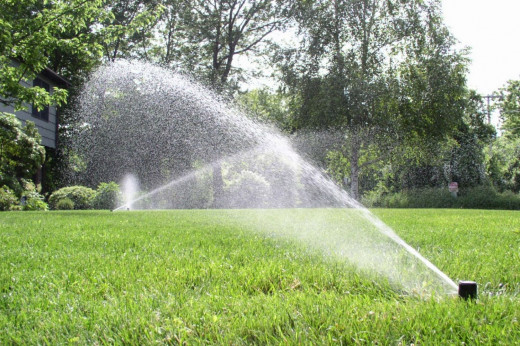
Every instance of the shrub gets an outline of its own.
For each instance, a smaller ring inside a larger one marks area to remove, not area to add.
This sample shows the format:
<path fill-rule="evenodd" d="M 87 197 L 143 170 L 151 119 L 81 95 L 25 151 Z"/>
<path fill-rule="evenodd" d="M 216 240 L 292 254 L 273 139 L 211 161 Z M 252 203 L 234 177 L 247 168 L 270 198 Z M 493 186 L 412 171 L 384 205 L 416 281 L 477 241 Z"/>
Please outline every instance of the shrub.
<path fill-rule="evenodd" d="M 500 194 L 492 186 L 479 186 L 461 190 L 457 198 L 453 197 L 447 188 L 435 188 L 408 190 L 396 193 L 382 194 L 370 193 L 365 200 L 367 207 L 408 208 L 457 208 L 480 209 L 507 209 L 520 210 L 520 197 L 509 190 Z"/>
<path fill-rule="evenodd" d="M 71 186 L 69 187 L 65 187 L 53 192 L 49 198 L 49 204 L 52 209 L 57 209 L 57 205 L 60 200 L 67 198 L 73 201 L 74 205 L 74 209 L 91 209 L 93 200 L 96 194 L 94 190 L 90 188 L 82 186 Z"/>
<path fill-rule="evenodd" d="M 270 192 L 270 183 L 261 175 L 252 171 L 244 170 L 235 180 L 231 181 L 227 187 L 228 202 L 231 207 L 239 208 L 262 207 L 266 207 L 267 205 Z"/>
<path fill-rule="evenodd" d="M 48 210 L 48 204 L 44 202 L 44 198 L 42 195 L 35 191 L 28 191 L 23 194 L 25 201 L 22 206 L 22 209 L 26 211 L 44 211 Z"/>
<path fill-rule="evenodd" d="M 30 179 L 38 169 L 44 162 L 45 158 L 45 148 L 41 144 L 41 137 L 33 121 L 27 121 L 23 123 L 13 114 L 9 113 L 0 112 L 0 180 L 0 185 L 5 185 L 14 191 L 17 196 L 21 195 L 23 191 L 21 184 L 22 179 Z"/>
<path fill-rule="evenodd" d="M 520 197 L 510 191 L 506 191 L 502 193 L 498 193 L 492 186 L 481 186 L 464 190 L 461 194 L 458 201 L 463 208 L 484 209 L 507 209 L 516 210 L 520 209 Z"/>
<path fill-rule="evenodd" d="M 92 203 L 93 207 L 96 209 L 107 209 L 112 210 L 116 208 L 121 200 L 120 196 L 120 192 L 119 185 L 113 181 L 109 183 L 100 183 L 97 189 L 96 194 Z"/>
<path fill-rule="evenodd" d="M 12 190 L 8 187 L 4 185 L 0 190 L 0 211 L 5 211 L 12 210 L 16 209 L 14 208 L 18 203 L 18 199 L 15 194 L 13 190 Z"/>
<path fill-rule="evenodd" d="M 407 191 L 408 199 L 408 208 L 412 207 L 417 208 L 450 208 L 456 206 L 457 199 L 451 194 L 447 188 L 427 188 L 423 189 L 411 190 Z"/>
<path fill-rule="evenodd" d="M 64 198 L 60 200 L 59 200 L 56 205 L 56 210 L 73 210 L 74 208 L 74 202 L 69 198 Z"/>

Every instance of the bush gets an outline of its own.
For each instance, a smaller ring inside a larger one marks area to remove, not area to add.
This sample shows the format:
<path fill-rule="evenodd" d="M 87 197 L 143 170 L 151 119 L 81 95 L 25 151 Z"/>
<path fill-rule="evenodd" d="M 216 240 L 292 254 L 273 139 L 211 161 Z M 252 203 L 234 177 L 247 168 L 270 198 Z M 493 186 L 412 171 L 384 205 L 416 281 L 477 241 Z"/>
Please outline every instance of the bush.
<path fill-rule="evenodd" d="M 69 198 L 64 198 L 60 200 L 59 200 L 56 205 L 56 210 L 73 210 L 74 208 L 74 202 Z"/>
<path fill-rule="evenodd" d="M 435 188 L 408 190 L 396 193 L 384 194 L 369 193 L 364 201 L 368 207 L 407 208 L 457 208 L 480 209 L 505 209 L 520 210 L 520 197 L 509 190 L 500 194 L 492 186 L 480 186 L 471 188 L 462 189 L 457 198 L 451 195 L 447 188 Z"/>
<path fill-rule="evenodd" d="M 239 208 L 253 208 L 266 207 L 267 205 L 270 192 L 270 184 L 262 175 L 248 170 L 243 170 L 235 180 L 231 181 L 227 187 L 226 191 L 228 195 L 228 202 L 230 207 Z"/>
<path fill-rule="evenodd" d="M 20 183 L 25 179 L 30 179 L 38 169 L 44 162 L 45 158 L 45 148 L 41 144 L 41 137 L 33 121 L 27 121 L 23 123 L 13 114 L 9 113 L 0 112 L 0 151 L 0 185 L 5 185 L 14 191 L 17 196 L 21 196 L 23 189 Z"/>
<path fill-rule="evenodd" d="M 520 209 L 520 197 L 510 191 L 506 191 L 502 193 L 498 193 L 492 186 L 484 186 L 482 187 L 476 187 L 465 190 L 460 194 L 459 201 L 461 207 L 475 209 L 503 209 L 516 210 Z"/>
<path fill-rule="evenodd" d="M 95 209 L 107 209 L 112 210 L 116 208 L 121 200 L 120 196 L 120 192 L 119 185 L 114 182 L 108 183 L 100 183 L 98 187 L 92 204 Z"/>
<path fill-rule="evenodd" d="M 57 209 L 57 206 L 60 200 L 67 198 L 71 200 L 74 205 L 74 209 L 92 209 L 92 203 L 96 194 L 94 190 L 90 188 L 82 186 L 71 186 L 69 187 L 65 187 L 53 192 L 49 198 L 49 204 L 52 209 Z"/>
<path fill-rule="evenodd" d="M 0 190 L 0 211 L 5 211 L 12 210 L 16 209 L 14 208 L 18 203 L 18 199 L 15 194 L 13 190 L 12 190 L 8 187 L 4 185 Z"/>
<path fill-rule="evenodd" d="M 24 197 L 25 201 L 22 206 L 22 209 L 26 211 L 47 211 L 48 209 L 48 204 L 44 202 L 44 198 L 42 195 L 35 191 L 28 191 L 23 194 L 23 199 Z"/>
<path fill-rule="evenodd" d="M 457 198 L 452 195 L 447 188 L 428 188 L 424 189 L 413 190 L 407 191 L 408 197 L 408 208 L 412 207 L 419 208 L 447 208 L 456 207 Z"/>

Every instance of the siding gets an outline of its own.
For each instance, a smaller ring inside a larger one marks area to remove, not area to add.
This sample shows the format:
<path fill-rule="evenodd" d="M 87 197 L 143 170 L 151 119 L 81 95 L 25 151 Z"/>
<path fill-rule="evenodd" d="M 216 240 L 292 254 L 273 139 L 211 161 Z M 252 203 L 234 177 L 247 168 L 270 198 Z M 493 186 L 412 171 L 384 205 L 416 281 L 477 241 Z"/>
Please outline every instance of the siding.
<path fill-rule="evenodd" d="M 34 122 L 42 138 L 42 144 L 47 147 L 52 148 L 56 148 L 57 136 L 56 132 L 57 124 L 57 109 L 53 106 L 49 107 L 49 121 L 46 121 L 32 117 L 32 105 L 25 104 L 26 109 L 14 113 L 24 124 L 27 119 Z M 15 109 L 11 106 L 6 106 L 0 103 L 0 112 L 4 112 L 13 113 Z M 38 77 L 50 85 L 51 94 L 53 87 L 57 85 L 49 79 L 43 76 Z M 32 86 L 32 82 L 23 81 L 21 85 L 28 86 Z"/>

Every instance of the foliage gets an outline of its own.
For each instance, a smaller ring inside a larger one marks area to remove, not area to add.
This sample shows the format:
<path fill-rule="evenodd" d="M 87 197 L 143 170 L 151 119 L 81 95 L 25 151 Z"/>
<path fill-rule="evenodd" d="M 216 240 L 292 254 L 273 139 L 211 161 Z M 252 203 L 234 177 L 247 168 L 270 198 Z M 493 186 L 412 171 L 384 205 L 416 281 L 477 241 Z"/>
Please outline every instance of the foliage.
<path fill-rule="evenodd" d="M 5 185 L 0 188 L 0 211 L 5 211 L 12 210 L 14 206 L 16 206 L 17 205 L 19 201 L 15 194 L 13 190 L 8 187 L 8 186 Z"/>
<path fill-rule="evenodd" d="M 283 16 L 283 12 L 287 6 L 282 1 L 272 0 L 259 0 L 255 1 L 245 0 L 218 0 L 210 2 L 203 0 L 185 1 L 168 0 L 163 2 L 164 8 L 164 14 L 158 26 L 161 39 L 151 51 L 157 55 L 156 59 L 162 64 L 168 66 L 181 67 L 205 79 L 217 89 L 222 90 L 236 83 L 240 74 L 240 69 L 236 68 L 236 57 L 259 51 L 266 43 L 268 36 L 283 25 L 287 18 Z"/>
<path fill-rule="evenodd" d="M 445 173 L 448 180 L 458 182 L 459 186 L 468 187 L 481 185 L 486 183 L 485 170 L 485 159 L 481 143 L 479 143 L 477 138 L 471 133 L 460 132 L 460 133 L 456 135 L 456 143 L 452 148 L 450 153 L 446 156 Z"/>
<path fill-rule="evenodd" d="M 404 190 L 399 192 L 384 194 L 379 194 L 374 193 L 368 194 L 366 199 L 363 200 L 366 205 L 372 207 L 399 208 L 450 208 L 455 206 L 456 198 L 453 197 L 447 188 L 422 188 L 424 189 Z"/>
<path fill-rule="evenodd" d="M 105 7 L 110 14 L 101 23 L 106 29 L 103 34 L 101 42 L 105 58 L 110 61 L 114 61 L 118 58 L 130 58 L 134 57 L 143 58 L 147 58 L 149 47 L 153 38 L 154 31 L 152 29 L 156 26 L 159 19 L 162 14 L 163 8 L 158 0 L 110 0 L 105 2 Z"/>
<path fill-rule="evenodd" d="M 487 158 L 487 175 L 493 184 L 499 191 L 510 190 L 516 193 L 520 192 L 520 138 L 512 138 L 509 136 L 501 136 L 488 147 L 486 152 Z"/>
<path fill-rule="evenodd" d="M 518 323 L 520 317 L 518 239 L 520 216 L 517 212 L 456 210 L 375 210 L 377 214 L 413 247 L 455 280 L 472 279 L 479 283 L 479 300 L 470 303 L 453 297 L 419 297 L 398 293 L 380 280 L 369 277 L 344 262 L 315 252 L 295 242 L 283 240 L 234 223 L 238 219 L 279 221 L 287 219 L 309 224 L 326 212 L 343 216 L 344 210 L 307 210 L 222 211 L 176 211 L 113 213 L 103 211 L 36 213 L 2 215 L 0 282 L 5 304 L 0 304 L 0 344 L 11 344 L 21 340 L 29 344 L 48 343 L 124 343 L 139 344 L 184 342 L 188 344 L 364 344 L 368 343 L 393 344 L 515 344 L 520 338 Z M 85 323 L 85 308 L 89 308 L 89 323 Z"/>
<path fill-rule="evenodd" d="M 20 0 L 2 2 L 2 10 L 0 14 L 0 94 L 2 103 L 15 105 L 15 109 L 20 109 L 30 103 L 40 109 L 51 104 L 61 106 L 67 103 L 68 90 L 56 87 L 49 92 L 39 87 L 28 87 L 19 82 L 25 80 L 32 80 L 47 67 L 72 81 L 71 90 L 73 95 L 92 69 L 100 64 L 103 54 L 109 59 L 119 56 L 119 51 L 125 51 L 128 56 L 133 43 L 140 43 L 139 36 L 148 31 L 160 12 L 160 6 L 147 6 L 157 1 L 110 1 L 98 0 L 88 1 L 82 0 L 56 1 Z"/>
<path fill-rule="evenodd" d="M 267 207 L 268 205 L 271 187 L 269 183 L 264 177 L 257 173 L 247 170 L 243 170 L 238 177 L 228 183 L 225 191 L 228 192 L 228 195 L 233 197 L 233 200 L 228 201 L 230 207 L 243 208 L 251 208 L 255 207 L 258 208 Z"/>
<path fill-rule="evenodd" d="M 12 189 L 20 196 L 23 189 L 20 183 L 24 179 L 30 179 L 36 172 L 39 167 L 43 164 L 45 157 L 45 148 L 40 144 L 41 138 L 33 122 L 27 121 L 24 125 L 18 120 L 14 114 L 4 113 L 0 113 L 0 184 L 9 186 Z"/>
<path fill-rule="evenodd" d="M 268 44 L 268 36 L 283 26 L 287 19 L 283 14 L 287 7 L 283 1 L 275 0 L 218 0 L 210 2 L 203 0 L 181 1 L 167 0 L 164 3 L 164 15 L 158 27 L 161 38 L 159 45 L 149 50 L 162 65 L 180 67 L 207 81 L 209 85 L 219 92 L 228 94 L 236 90 L 238 82 L 242 76 L 240 68 L 236 67 L 237 57 L 246 57 L 251 53 L 264 49 Z M 223 197 L 223 188 L 222 171 L 220 165 L 216 164 L 213 170 L 213 206 L 219 206 Z"/>
<path fill-rule="evenodd" d="M 100 183 L 97 188 L 95 196 L 92 202 L 93 209 L 105 209 L 112 210 L 119 206 L 121 199 L 121 194 L 118 183 L 113 182 L 107 183 Z"/>
<path fill-rule="evenodd" d="M 363 203 L 370 207 L 399 208 L 456 208 L 479 209 L 489 209 L 520 210 L 520 196 L 509 191 L 500 193 L 491 187 L 487 186 L 479 186 L 461 189 L 457 197 L 452 196 L 446 187 L 442 188 L 431 188 L 407 190 L 391 193 L 383 193 L 375 191 L 366 194 L 363 199 Z"/>
<path fill-rule="evenodd" d="M 61 199 L 56 203 L 55 209 L 56 207 L 56 210 L 74 210 L 74 202 L 69 198 L 66 197 Z"/>
<path fill-rule="evenodd" d="M 44 201 L 44 197 L 36 191 L 32 190 L 33 191 L 27 191 L 23 193 L 22 197 L 24 201 L 22 204 L 22 210 L 27 211 L 47 211 L 48 209 L 48 204 Z"/>
<path fill-rule="evenodd" d="M 91 209 L 93 201 L 95 197 L 96 193 L 93 189 L 87 187 L 81 186 L 71 186 L 62 188 L 52 193 L 49 198 L 49 204 L 52 209 L 57 209 L 57 206 L 60 200 L 67 198 L 73 201 L 75 209 Z"/>
<path fill-rule="evenodd" d="M 457 181 L 461 187 L 472 187 L 487 184 L 485 156 L 484 151 L 485 146 L 491 144 L 496 135 L 496 131 L 492 125 L 486 123 L 486 112 L 484 103 L 481 96 L 477 95 L 474 91 L 470 91 L 466 97 L 465 114 L 463 121 L 458 126 L 452 137 L 452 144 L 448 151 L 444 152 L 444 169 L 446 177 L 449 181 Z"/>
<path fill-rule="evenodd" d="M 495 189 L 491 187 L 479 186 L 480 187 L 475 187 L 462 191 L 460 195 L 460 199 L 459 203 L 462 208 L 485 209 L 491 209 L 520 210 L 520 196 L 510 191 L 505 191 L 501 193 L 497 193 Z"/>
<path fill-rule="evenodd" d="M 65 89 L 55 88 L 50 93 L 39 87 L 26 87 L 20 84 L 20 80 L 32 80 L 39 73 L 49 66 L 57 53 L 61 56 L 71 55 L 88 64 L 88 60 L 95 60 L 99 52 L 99 47 L 92 43 L 95 35 L 91 30 L 95 20 L 103 15 L 101 0 L 87 1 L 81 0 L 44 2 L 35 0 L 3 1 L 0 16 L 0 80 L 0 92 L 3 102 L 14 103 L 17 109 L 22 108 L 24 102 L 35 105 L 39 108 L 52 104 L 60 105 L 66 102 L 67 93 Z"/>
<path fill-rule="evenodd" d="M 263 89 L 255 89 L 238 95 L 236 101 L 245 109 L 246 113 L 263 122 L 275 125 L 281 130 L 290 131 L 290 121 L 291 110 L 288 106 L 288 99 L 283 93 L 274 93 L 265 88 Z"/>
<path fill-rule="evenodd" d="M 508 136 L 520 137 L 520 80 L 511 80 L 506 85 L 506 86 L 500 89 L 498 94 L 501 97 L 497 103 L 497 106 L 500 112 L 500 116 L 503 122 L 502 128 Z"/>
<path fill-rule="evenodd" d="M 196 174 L 195 181 L 191 185 L 189 189 L 185 192 L 187 196 L 185 194 L 184 201 L 179 205 L 187 205 L 191 207 L 189 208 L 203 209 L 211 207 L 213 202 L 212 179 L 213 178 L 210 172 L 201 169 L 202 165 L 196 162 L 193 167 L 195 169 L 200 169 Z"/>
<path fill-rule="evenodd" d="M 290 48 L 280 54 L 278 58 L 285 85 L 294 97 L 294 105 L 298 108 L 292 123 L 295 129 L 306 128 L 336 128 L 344 131 L 343 156 L 348 159 L 350 166 L 349 176 L 352 196 L 356 199 L 359 195 L 359 181 L 361 170 L 399 154 L 401 146 L 442 140 L 456 128 L 463 117 L 465 84 L 465 56 L 454 49 L 454 40 L 442 22 L 438 1 L 420 2 L 388 1 L 336 1 L 332 4 L 327 1 L 315 0 L 294 3 L 294 13 L 302 39 L 298 49 Z M 368 151 L 372 159 L 362 162 Z M 423 149 L 416 146 L 415 151 L 419 152 Z"/>
<path fill-rule="evenodd" d="M 42 180 L 45 184 L 42 184 L 42 190 L 40 191 L 43 195 L 47 195 L 61 187 L 65 184 L 63 175 L 67 173 L 62 168 L 61 163 L 62 157 L 58 154 L 61 153 L 60 147 L 62 143 L 60 143 L 59 147 L 55 148 L 45 147 L 45 151 L 46 153 L 42 171 Z"/>
<path fill-rule="evenodd" d="M 366 148 L 359 160 L 360 169 L 359 176 L 359 185 L 360 193 L 371 196 L 369 200 L 381 193 L 398 192 L 403 190 L 445 187 L 449 182 L 456 181 L 463 188 L 488 184 L 489 179 L 486 175 L 486 157 L 483 150 L 489 147 L 494 139 L 495 131 L 492 125 L 487 124 L 485 106 L 482 98 L 473 91 L 468 91 L 464 98 L 464 115 L 457 127 L 442 140 L 431 140 L 426 137 L 422 138 L 418 137 L 400 143 L 392 148 L 385 160 L 379 160 L 380 149 L 374 146 Z M 343 183 L 345 177 L 349 177 L 350 163 L 349 158 L 345 156 L 349 149 L 330 147 L 327 159 L 327 169 L 330 175 L 338 182 Z"/>
<path fill-rule="evenodd" d="M 81 209 L 106 209 L 113 210 L 118 206 L 121 199 L 121 195 L 118 184 L 114 182 L 107 183 L 99 183 L 97 190 L 82 186 L 75 186 L 65 187 L 53 192 L 49 198 L 49 203 L 52 209 L 58 210 Z"/>

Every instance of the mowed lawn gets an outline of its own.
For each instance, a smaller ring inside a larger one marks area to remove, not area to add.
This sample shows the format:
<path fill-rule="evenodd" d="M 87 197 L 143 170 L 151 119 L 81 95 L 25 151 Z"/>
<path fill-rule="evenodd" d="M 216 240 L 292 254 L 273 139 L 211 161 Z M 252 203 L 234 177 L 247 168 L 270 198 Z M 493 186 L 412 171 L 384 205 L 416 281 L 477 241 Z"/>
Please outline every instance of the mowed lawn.
<path fill-rule="evenodd" d="M 304 220 L 325 211 L 319 210 L 205 210 L 122 212 L 88 211 L 54 212 L 5 212 L 0 214 L 0 344 L 105 344 L 197 343 L 212 344 L 284 343 L 299 344 L 342 344 L 368 343 L 391 344 L 514 344 L 520 342 L 520 213 L 507 211 L 453 210 L 402 210 L 381 209 L 373 211 L 403 238 L 453 279 L 475 280 L 479 283 L 479 300 L 465 301 L 455 297 L 421 297 L 403 294 L 386 283 L 358 270 L 353 266 L 310 249 L 287 238 L 273 236 L 238 220 L 269 219 L 272 225 L 281 216 Z M 338 209 L 326 213 L 341 213 L 346 211 Z"/>

